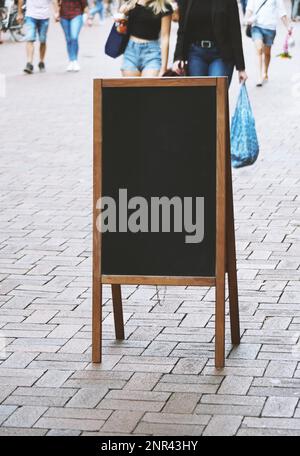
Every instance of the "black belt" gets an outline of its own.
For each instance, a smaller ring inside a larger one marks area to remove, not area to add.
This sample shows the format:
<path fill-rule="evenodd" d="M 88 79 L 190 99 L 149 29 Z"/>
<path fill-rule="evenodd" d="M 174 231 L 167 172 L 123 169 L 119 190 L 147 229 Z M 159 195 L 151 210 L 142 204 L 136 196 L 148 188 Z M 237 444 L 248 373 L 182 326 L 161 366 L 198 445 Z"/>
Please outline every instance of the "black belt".
<path fill-rule="evenodd" d="M 214 41 L 208 40 L 197 40 L 192 43 L 203 48 L 209 49 L 215 47 L 216 45 Z"/>

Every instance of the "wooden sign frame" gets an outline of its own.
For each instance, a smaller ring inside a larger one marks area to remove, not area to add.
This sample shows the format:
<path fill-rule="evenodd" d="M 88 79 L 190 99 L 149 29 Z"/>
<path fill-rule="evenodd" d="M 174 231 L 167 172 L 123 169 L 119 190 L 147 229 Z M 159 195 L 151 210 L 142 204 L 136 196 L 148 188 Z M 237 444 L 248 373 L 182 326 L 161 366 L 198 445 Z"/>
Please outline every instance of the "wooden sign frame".
<path fill-rule="evenodd" d="M 93 175 L 93 280 L 92 303 L 92 361 L 99 364 L 102 360 L 102 284 L 111 284 L 116 338 L 121 341 L 125 339 L 121 289 L 121 285 L 154 285 L 207 286 L 216 288 L 215 327 L 215 367 L 220 368 L 224 367 L 225 359 L 225 278 L 227 272 L 228 278 L 229 302 L 232 343 L 237 346 L 240 342 L 240 332 L 235 239 L 232 182 L 230 154 L 230 141 L 228 95 L 228 85 L 227 78 L 166 78 L 148 79 L 140 78 L 118 79 L 100 79 L 94 80 L 94 152 Z M 217 111 L 216 192 L 216 260 L 215 277 L 201 277 L 123 276 L 101 275 L 101 234 L 98 230 L 96 224 L 100 211 L 96 206 L 97 202 L 102 195 L 102 88 L 127 87 L 190 87 L 193 86 L 216 86 Z"/>

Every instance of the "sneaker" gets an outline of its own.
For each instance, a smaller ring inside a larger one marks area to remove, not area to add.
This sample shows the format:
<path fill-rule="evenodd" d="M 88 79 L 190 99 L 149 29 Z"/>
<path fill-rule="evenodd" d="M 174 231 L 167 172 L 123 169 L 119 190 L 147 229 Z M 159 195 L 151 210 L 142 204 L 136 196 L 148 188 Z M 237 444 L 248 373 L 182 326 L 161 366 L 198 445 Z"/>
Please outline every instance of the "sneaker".
<path fill-rule="evenodd" d="M 38 65 L 40 72 L 44 72 L 46 71 L 44 62 L 41 61 L 41 63 L 40 61 Z"/>
<path fill-rule="evenodd" d="M 28 62 L 26 65 L 25 69 L 24 67 L 24 72 L 28 74 L 32 74 L 33 72 L 33 70 L 34 68 L 32 64 Z"/>
<path fill-rule="evenodd" d="M 79 61 L 74 61 L 73 64 L 73 71 L 76 72 L 80 71 L 80 66 L 78 62 Z"/>
<path fill-rule="evenodd" d="M 67 72 L 72 72 L 74 70 L 73 65 L 73 61 L 70 61 L 68 67 L 67 68 Z"/>

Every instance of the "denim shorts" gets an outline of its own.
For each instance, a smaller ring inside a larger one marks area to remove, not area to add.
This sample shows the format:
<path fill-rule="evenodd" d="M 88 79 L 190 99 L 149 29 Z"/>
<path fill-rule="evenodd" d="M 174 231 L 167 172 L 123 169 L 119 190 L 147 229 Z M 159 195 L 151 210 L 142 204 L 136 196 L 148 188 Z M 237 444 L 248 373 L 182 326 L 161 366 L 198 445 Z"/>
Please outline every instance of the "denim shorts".
<path fill-rule="evenodd" d="M 37 19 L 30 17 L 29 18 L 27 15 L 25 24 L 26 26 L 26 32 L 25 41 L 33 42 L 36 41 L 37 32 L 38 34 L 40 43 L 45 43 L 47 38 L 47 34 L 49 23 L 49 19 Z"/>
<path fill-rule="evenodd" d="M 145 70 L 160 70 L 161 66 L 161 50 L 159 41 L 152 41 L 145 43 L 138 43 L 130 39 L 124 54 L 124 58 L 121 70 L 130 71 L 137 71 L 141 72 Z"/>
<path fill-rule="evenodd" d="M 276 34 L 276 30 L 267 29 L 257 26 L 253 26 L 252 29 L 252 38 L 254 41 L 259 40 L 263 41 L 263 43 L 267 46 L 271 47 L 273 45 Z"/>

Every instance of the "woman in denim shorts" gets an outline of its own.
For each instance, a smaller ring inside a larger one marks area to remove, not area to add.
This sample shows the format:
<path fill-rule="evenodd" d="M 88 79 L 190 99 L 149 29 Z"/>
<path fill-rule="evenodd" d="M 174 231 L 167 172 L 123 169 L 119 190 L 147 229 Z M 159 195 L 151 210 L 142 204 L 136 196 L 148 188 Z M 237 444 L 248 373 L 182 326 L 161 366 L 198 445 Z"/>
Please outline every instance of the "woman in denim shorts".
<path fill-rule="evenodd" d="M 130 37 L 126 50 L 125 50 L 123 63 L 121 68 L 123 77 L 152 77 L 161 76 L 165 73 L 167 69 L 169 49 L 169 42 L 171 23 L 171 18 L 173 11 L 172 7 L 167 0 L 129 0 L 121 7 L 120 12 L 124 14 L 128 17 L 128 29 Z"/>
<path fill-rule="evenodd" d="M 276 34 L 276 29 L 279 16 L 287 29 L 290 30 L 290 24 L 283 0 L 248 0 L 246 15 L 246 22 L 252 25 L 252 38 L 257 52 L 258 60 L 258 72 L 257 87 L 262 87 L 264 83 L 268 81 L 269 75 L 268 75 L 271 58 L 271 50 Z"/>

